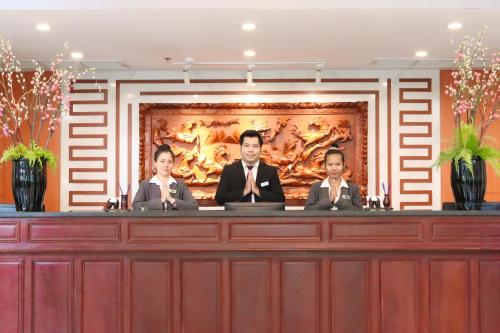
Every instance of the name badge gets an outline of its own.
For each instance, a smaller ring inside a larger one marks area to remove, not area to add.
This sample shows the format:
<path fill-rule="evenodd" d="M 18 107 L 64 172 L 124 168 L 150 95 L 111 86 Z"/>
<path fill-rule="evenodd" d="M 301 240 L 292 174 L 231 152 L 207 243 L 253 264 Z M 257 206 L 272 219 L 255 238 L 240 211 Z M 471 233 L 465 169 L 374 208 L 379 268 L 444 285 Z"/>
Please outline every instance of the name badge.
<path fill-rule="evenodd" d="M 261 185 L 260 183 L 261 187 L 269 186 L 269 182 L 268 181 L 264 181 L 266 182 L 262 182 Z"/>
<path fill-rule="evenodd" d="M 178 191 L 175 189 L 170 189 L 169 192 L 171 193 L 175 193 Z"/>
<path fill-rule="evenodd" d="M 351 196 L 347 195 L 342 195 L 340 196 L 344 199 L 350 200 L 351 198 Z"/>

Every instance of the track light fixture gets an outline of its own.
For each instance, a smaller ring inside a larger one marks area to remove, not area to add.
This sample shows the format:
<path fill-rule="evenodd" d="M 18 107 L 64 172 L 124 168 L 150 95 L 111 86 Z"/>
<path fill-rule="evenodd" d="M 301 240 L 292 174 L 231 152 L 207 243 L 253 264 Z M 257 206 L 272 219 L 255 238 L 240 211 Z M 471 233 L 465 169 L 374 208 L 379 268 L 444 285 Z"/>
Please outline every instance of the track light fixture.
<path fill-rule="evenodd" d="M 187 65 L 186 68 L 183 70 L 183 74 L 184 84 L 190 84 L 190 80 Z"/>
<path fill-rule="evenodd" d="M 253 71 L 254 65 L 248 65 L 247 76 L 247 85 L 251 86 L 254 85 L 253 80 Z"/>
<path fill-rule="evenodd" d="M 315 79 L 315 83 L 320 85 L 322 77 L 322 72 L 323 64 L 317 64 L 316 66 Z"/>
<path fill-rule="evenodd" d="M 322 71 L 327 62 L 319 60 L 317 61 L 284 61 L 264 62 L 260 61 L 256 62 L 227 61 L 214 61 L 210 62 L 202 61 L 195 61 L 194 58 L 185 58 L 185 62 L 172 62 L 173 65 L 184 65 L 183 75 L 184 83 L 186 84 L 190 84 L 189 70 L 192 66 L 197 65 L 210 66 L 214 67 L 219 66 L 247 66 L 246 82 L 248 86 L 254 86 L 253 69 L 257 66 L 290 66 L 300 66 L 309 65 L 316 66 L 315 75 L 315 80 L 316 84 L 320 84 L 322 81 Z"/>
<path fill-rule="evenodd" d="M 194 59 L 192 58 L 186 58 L 185 61 L 184 65 L 183 76 L 184 84 L 190 84 L 189 71 L 189 69 L 194 61 Z"/>

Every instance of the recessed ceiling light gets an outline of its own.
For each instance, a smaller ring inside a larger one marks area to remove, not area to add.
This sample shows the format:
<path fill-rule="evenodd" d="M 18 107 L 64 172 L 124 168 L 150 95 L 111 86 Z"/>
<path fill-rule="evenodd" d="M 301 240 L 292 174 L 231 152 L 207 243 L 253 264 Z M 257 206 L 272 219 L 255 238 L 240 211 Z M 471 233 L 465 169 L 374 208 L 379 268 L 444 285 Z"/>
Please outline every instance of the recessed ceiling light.
<path fill-rule="evenodd" d="M 449 24 L 448 25 L 448 29 L 453 30 L 457 30 L 462 28 L 462 23 L 458 22 L 453 22 Z"/>
<path fill-rule="evenodd" d="M 40 31 L 49 31 L 51 28 L 49 24 L 45 23 L 41 23 L 36 25 L 36 29 Z"/>
<path fill-rule="evenodd" d="M 420 51 L 416 51 L 415 54 L 416 57 L 426 57 L 428 56 L 428 52 L 424 50 L 418 50 Z"/>
<path fill-rule="evenodd" d="M 76 59 L 81 59 L 83 58 L 83 54 L 80 52 L 72 52 L 71 54 L 71 58 Z"/>
<path fill-rule="evenodd" d="M 254 57 L 256 55 L 255 51 L 251 50 L 248 50 L 244 51 L 244 56 L 247 57 Z"/>
<path fill-rule="evenodd" d="M 248 22 L 246 23 L 244 23 L 241 28 L 243 29 L 241 30 L 252 31 L 256 29 L 256 25 L 254 23 Z"/>

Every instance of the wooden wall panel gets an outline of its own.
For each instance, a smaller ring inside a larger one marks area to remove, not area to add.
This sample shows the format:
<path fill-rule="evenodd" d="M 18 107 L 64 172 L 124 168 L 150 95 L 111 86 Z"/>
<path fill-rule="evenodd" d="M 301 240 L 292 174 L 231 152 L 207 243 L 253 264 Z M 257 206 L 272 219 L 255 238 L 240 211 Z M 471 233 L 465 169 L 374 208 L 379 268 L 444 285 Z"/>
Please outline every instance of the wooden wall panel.
<path fill-rule="evenodd" d="M 20 234 L 19 230 L 20 228 L 19 222 L 18 222 L 13 219 L 11 220 L 13 221 L 3 221 L 0 225 L 0 242 L 18 242 L 20 237 L 19 238 Z"/>
<path fill-rule="evenodd" d="M 333 261 L 331 265 L 331 328 L 333 333 L 349 333 L 353 332 L 362 333 L 366 333 L 370 332 L 370 317 L 369 313 L 370 309 L 369 284 L 369 261 Z"/>
<path fill-rule="evenodd" d="M 132 333 L 147 333 L 151 332 L 166 333 L 172 332 L 172 267 L 170 262 L 152 261 L 134 261 L 132 264 L 132 277 L 131 282 L 132 286 L 131 309 L 131 323 Z"/>
<path fill-rule="evenodd" d="M 320 316 L 321 292 L 320 277 L 321 267 L 319 261 L 311 260 L 286 260 L 281 262 L 281 302 L 282 306 L 281 310 L 282 330 L 283 333 L 301 333 L 305 332 L 312 333 L 320 332 Z"/>
<path fill-rule="evenodd" d="M 82 322 L 81 333 L 117 333 L 121 332 L 122 322 L 122 297 L 121 293 L 122 287 L 122 261 L 103 261 L 83 261 L 82 280 L 82 291 L 81 320 Z"/>
<path fill-rule="evenodd" d="M 20 260 L 0 260 L 0 333 L 22 332 L 23 312 L 22 292 L 23 288 L 23 262 Z"/>
<path fill-rule="evenodd" d="M 222 310 L 221 305 L 221 262 L 208 260 L 187 260 L 182 262 L 181 283 L 181 300 L 182 298 L 181 312 L 183 333 L 217 333 L 221 332 L 221 314 Z"/>
<path fill-rule="evenodd" d="M 430 262 L 430 281 L 431 303 L 430 309 L 431 333 L 468 333 L 468 310 L 469 304 L 468 297 L 469 293 L 468 286 L 468 263 L 465 261 L 439 261 L 435 260 Z"/>
<path fill-rule="evenodd" d="M 72 261 L 58 261 L 34 260 L 32 272 L 33 303 L 32 316 L 32 330 L 37 333 L 72 332 L 73 320 L 73 265 Z"/>
<path fill-rule="evenodd" d="M 256 332 L 267 333 L 271 333 L 272 304 L 271 306 L 270 273 L 271 269 L 269 260 L 236 260 L 231 262 L 231 333 L 251 333 Z"/>
<path fill-rule="evenodd" d="M 479 280 L 480 288 L 479 293 L 480 301 L 479 305 L 480 309 L 480 333 L 496 333 L 500 332 L 500 260 L 485 260 L 480 262 L 480 282 Z"/>
<path fill-rule="evenodd" d="M 380 275 L 381 277 L 380 283 L 381 297 L 380 301 L 381 317 L 381 332 L 388 333 L 398 333 L 402 332 L 409 333 L 419 333 L 419 277 L 418 262 L 414 261 L 381 261 Z"/>

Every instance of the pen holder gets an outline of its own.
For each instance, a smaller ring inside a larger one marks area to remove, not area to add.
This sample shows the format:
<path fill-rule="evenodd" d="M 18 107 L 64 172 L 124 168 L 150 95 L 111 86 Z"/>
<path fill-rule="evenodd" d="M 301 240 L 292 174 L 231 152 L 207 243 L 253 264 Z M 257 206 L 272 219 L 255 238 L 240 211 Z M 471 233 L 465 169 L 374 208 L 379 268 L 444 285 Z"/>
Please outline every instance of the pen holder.
<path fill-rule="evenodd" d="M 121 197 L 121 210 L 128 210 L 128 194 L 122 194 Z"/>
<path fill-rule="evenodd" d="M 389 210 L 391 207 L 391 200 L 389 194 L 385 194 L 384 197 L 383 203 L 385 210 Z"/>

